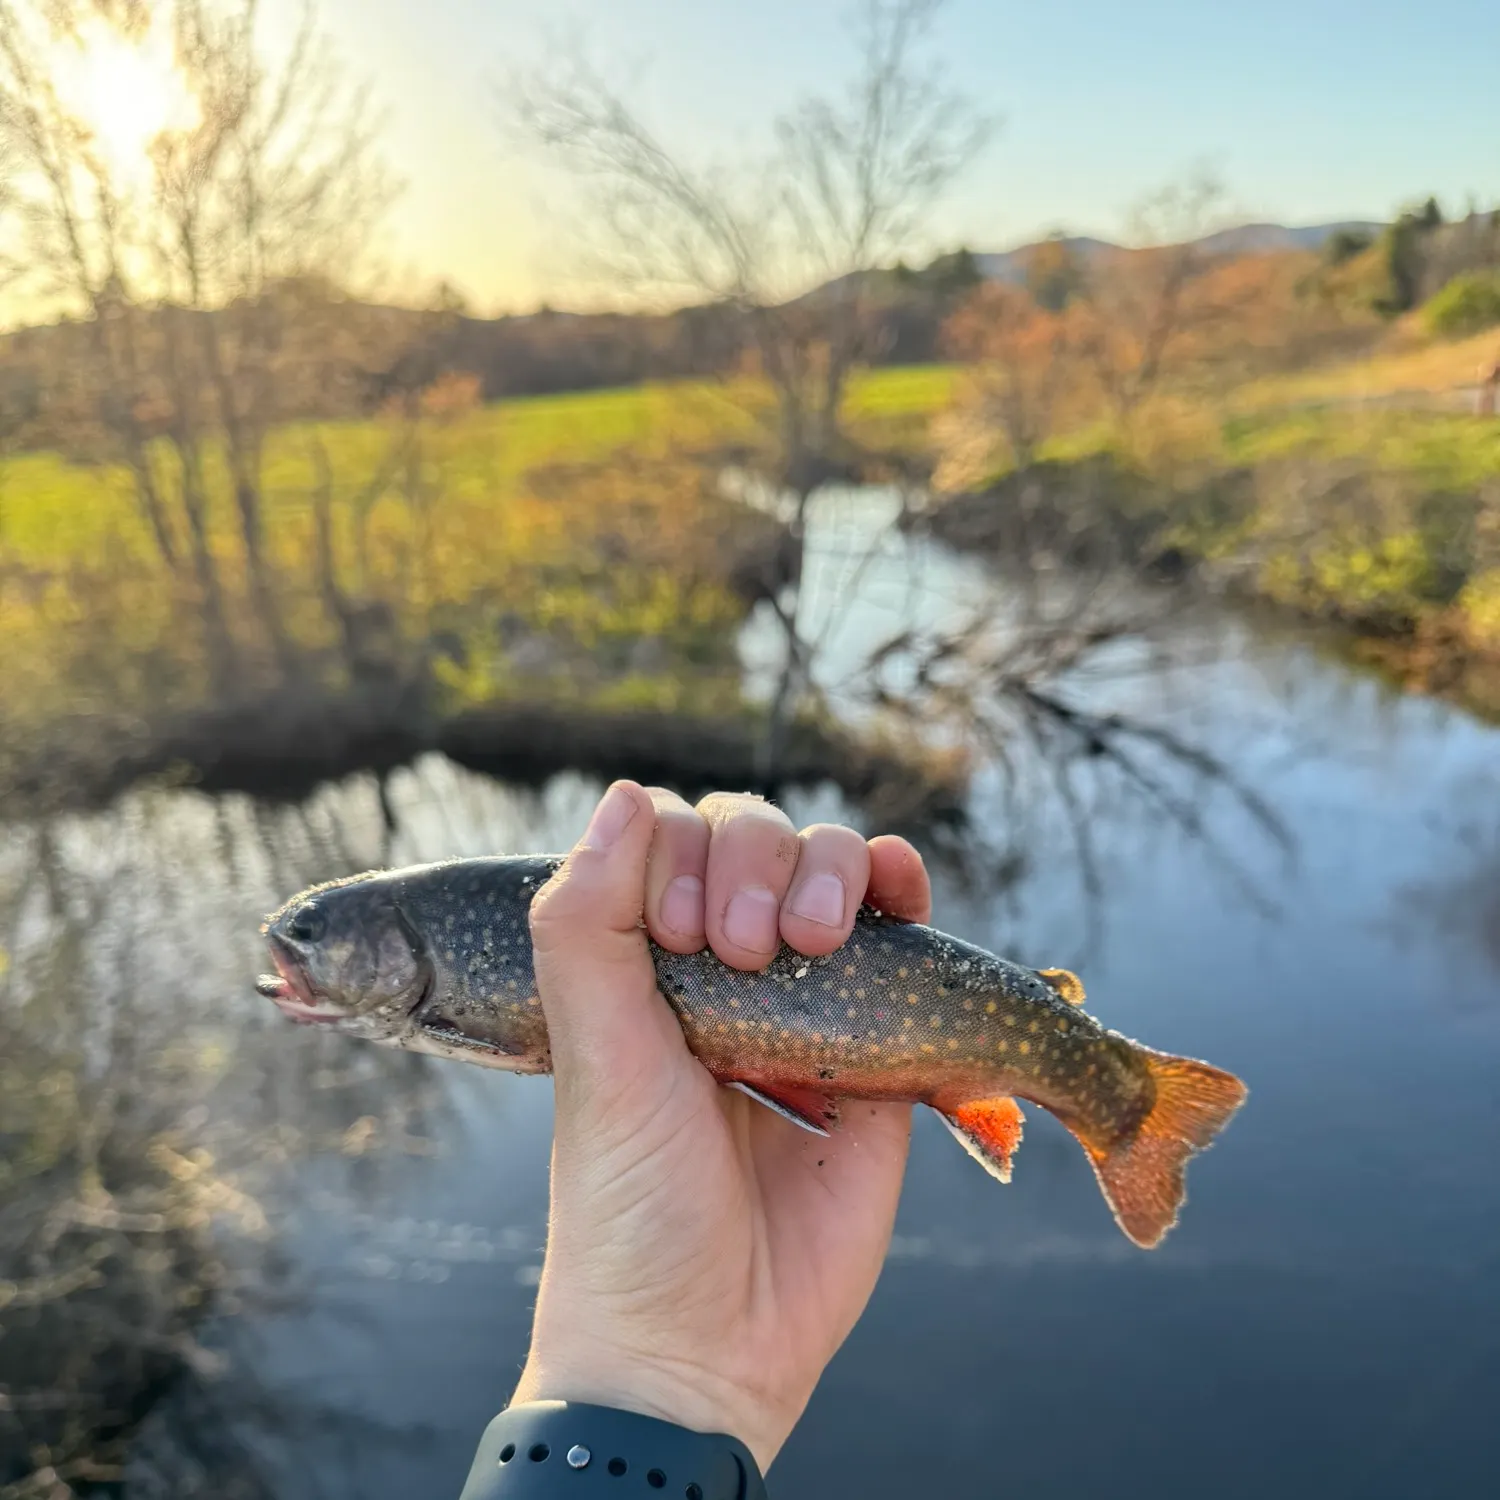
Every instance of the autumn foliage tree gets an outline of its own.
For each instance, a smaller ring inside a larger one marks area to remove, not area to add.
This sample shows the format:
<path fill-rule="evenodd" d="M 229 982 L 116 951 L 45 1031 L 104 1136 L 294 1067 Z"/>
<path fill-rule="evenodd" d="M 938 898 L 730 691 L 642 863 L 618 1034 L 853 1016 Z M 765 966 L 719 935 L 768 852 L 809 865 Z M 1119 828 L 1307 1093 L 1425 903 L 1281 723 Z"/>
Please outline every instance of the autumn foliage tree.
<path fill-rule="evenodd" d="M 947 471 L 982 472 L 1005 460 L 1020 469 L 1029 466 L 1068 412 L 1076 413 L 1087 402 L 1091 373 L 1081 360 L 1077 308 L 1048 309 L 1019 287 L 996 283 L 978 289 L 951 319 L 945 330 L 946 347 L 969 366 L 956 399 L 954 419 L 947 424 Z"/>
<path fill-rule="evenodd" d="M 945 421 L 944 482 L 967 482 L 1002 465 L 1026 468 L 1055 433 L 1103 421 L 1127 444 L 1150 443 L 1164 402 L 1218 400 L 1237 383 L 1268 371 L 1300 366 L 1365 336 L 1367 323 L 1329 299 L 1309 294 L 1318 257 L 1303 251 L 1235 253 L 1205 235 L 1217 220 L 1218 188 L 1202 181 L 1160 193 L 1137 213 L 1136 234 L 1148 242 L 1133 248 L 1092 247 L 1083 255 L 1057 237 L 1033 249 L 1021 285 L 994 284 L 977 289 L 946 325 L 947 348 L 970 366 Z"/>

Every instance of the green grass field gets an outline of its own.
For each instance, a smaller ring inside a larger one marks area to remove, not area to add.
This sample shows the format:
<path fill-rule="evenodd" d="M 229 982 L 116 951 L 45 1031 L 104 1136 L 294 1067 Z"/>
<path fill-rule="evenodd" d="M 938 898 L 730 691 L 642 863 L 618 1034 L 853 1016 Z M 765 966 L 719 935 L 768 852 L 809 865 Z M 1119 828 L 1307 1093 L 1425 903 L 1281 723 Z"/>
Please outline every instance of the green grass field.
<path fill-rule="evenodd" d="M 399 638 L 420 642 L 441 633 L 470 642 L 466 668 L 450 672 L 450 690 L 470 699 L 495 691 L 506 673 L 496 622 L 571 643 L 560 681 L 586 680 L 578 653 L 607 666 L 597 692 L 642 691 L 628 648 L 644 638 L 665 642 L 675 666 L 713 668 L 745 607 L 727 586 L 727 568 L 746 534 L 704 483 L 704 456 L 767 442 L 775 420 L 769 392 L 751 380 L 678 382 L 502 401 L 424 419 L 416 433 L 390 418 L 284 427 L 271 436 L 264 459 L 263 537 L 281 631 L 300 653 L 336 655 L 340 630 L 328 591 L 388 606 Z M 1279 541 L 1287 510 L 1277 492 L 1195 540 L 1205 555 L 1223 558 L 1253 544 L 1267 556 L 1265 591 L 1295 606 L 1357 617 L 1368 608 L 1413 619 L 1450 606 L 1500 640 L 1500 573 L 1476 541 L 1457 570 L 1440 529 L 1454 513 L 1429 497 L 1500 495 L 1500 424 L 1460 413 L 1343 401 L 1337 393 L 1461 371 L 1478 345 L 1379 358 L 1296 381 L 1243 387 L 1229 399 L 1163 398 L 1128 436 L 1103 423 L 1056 438 L 1044 454 L 1064 463 L 1112 449 L 1170 494 L 1219 473 L 1305 474 L 1340 465 L 1389 480 L 1380 510 L 1357 520 L 1329 512 L 1320 535 Z M 201 701 L 211 690 L 203 657 L 202 595 L 187 564 L 167 567 L 124 469 L 29 452 L 0 462 L 0 637 L 6 644 L 0 715 L 12 721 L 48 719 L 62 707 L 147 709 Z M 931 418 L 948 407 L 962 372 L 956 365 L 862 371 L 850 383 L 844 416 L 851 436 L 874 449 L 931 447 Z M 255 613 L 238 517 L 222 460 L 207 454 L 207 536 L 229 627 L 254 667 L 268 665 L 266 620 Z M 165 448 L 155 459 L 180 559 L 190 552 L 174 457 Z M 315 502 L 326 482 L 330 548 L 320 554 Z"/>
<path fill-rule="evenodd" d="M 586 464 L 620 452 L 661 460 L 676 453 L 755 439 L 768 396 L 752 384 L 694 381 L 512 399 L 482 407 L 424 431 L 428 481 L 445 485 L 458 500 L 499 499 L 515 492 L 522 477 L 546 466 Z M 148 556 L 151 542 L 132 506 L 130 478 L 118 469 L 70 462 L 56 453 L 31 453 L 0 461 L 0 555 L 24 566 L 98 564 L 124 546 L 137 556 Z M 397 435 L 389 423 L 372 420 L 285 428 L 274 435 L 266 455 L 265 484 L 272 549 L 279 524 L 296 527 L 318 478 L 313 459 L 314 438 L 324 445 L 340 497 L 357 494 L 381 468 Z M 926 366 L 860 372 L 850 386 L 847 409 L 853 428 L 920 424 L 947 402 L 955 374 L 954 366 Z M 225 475 L 215 481 L 211 528 L 217 552 L 235 551 Z M 164 461 L 163 478 L 169 490 L 175 478 Z"/>
<path fill-rule="evenodd" d="M 695 671 L 710 679 L 746 607 L 727 586 L 727 570 L 755 524 L 703 484 L 702 455 L 764 441 L 772 413 L 767 391 L 743 381 L 672 383 L 512 400 L 424 419 L 416 430 L 390 419 L 288 426 L 272 434 L 263 459 L 262 544 L 275 595 L 276 627 L 299 655 L 336 660 L 341 636 L 326 579 L 349 601 L 379 601 L 391 611 L 398 638 L 417 643 L 440 634 L 466 642 L 465 666 L 444 668 L 447 690 L 468 701 L 505 690 L 505 654 L 496 644 L 499 622 L 558 644 L 556 683 L 607 700 L 679 694 Z M 0 675 L 0 720 L 37 724 L 66 711 L 149 714 L 211 697 L 203 611 L 175 453 L 164 445 L 154 457 L 158 486 L 168 500 L 178 566 L 168 566 L 140 506 L 132 476 L 121 467 L 75 462 L 53 452 L 17 454 L 0 464 L 0 637 L 6 644 L 7 671 Z M 270 633 L 254 601 L 231 483 L 220 455 L 205 457 L 207 542 L 229 629 L 250 675 L 270 669 Z M 937 367 L 864 372 L 851 383 L 847 411 L 851 432 L 885 444 L 921 442 L 929 414 L 947 401 L 953 371 Z M 672 666 L 653 688 L 631 665 L 630 647 L 643 639 L 661 642 Z M 330 569 L 323 569 L 316 520 L 320 492 L 328 497 Z"/>

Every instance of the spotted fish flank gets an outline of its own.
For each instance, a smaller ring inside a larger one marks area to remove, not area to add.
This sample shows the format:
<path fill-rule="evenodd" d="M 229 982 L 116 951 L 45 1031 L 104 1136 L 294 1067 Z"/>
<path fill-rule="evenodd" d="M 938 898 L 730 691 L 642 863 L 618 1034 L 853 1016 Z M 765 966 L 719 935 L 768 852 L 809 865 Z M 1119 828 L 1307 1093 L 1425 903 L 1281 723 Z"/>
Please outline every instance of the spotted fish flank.
<path fill-rule="evenodd" d="M 838 1099 L 898 1100 L 928 1104 L 992 1174 L 1007 1182 L 1021 1135 L 1020 1097 L 1049 1110 L 1081 1141 L 1122 1230 L 1138 1245 L 1154 1247 L 1177 1220 L 1187 1159 L 1210 1144 L 1246 1097 L 1240 1080 L 1208 1064 L 1159 1053 L 1106 1029 L 1083 1008 L 1083 985 L 1066 969 L 1030 970 L 930 928 L 861 909 L 849 940 L 831 955 L 808 957 L 783 946 L 767 969 L 748 973 L 725 966 L 708 949 L 684 956 L 649 945 L 660 990 L 679 1018 L 690 1048 L 714 1076 L 817 1135 L 838 1128 Z M 304 891 L 268 919 L 264 928 L 278 971 L 257 986 L 292 1018 L 388 1045 L 525 1073 L 551 1072 L 546 1025 L 534 978 L 528 919 L 529 902 L 562 861 L 542 857 L 474 859 L 364 875 Z"/>

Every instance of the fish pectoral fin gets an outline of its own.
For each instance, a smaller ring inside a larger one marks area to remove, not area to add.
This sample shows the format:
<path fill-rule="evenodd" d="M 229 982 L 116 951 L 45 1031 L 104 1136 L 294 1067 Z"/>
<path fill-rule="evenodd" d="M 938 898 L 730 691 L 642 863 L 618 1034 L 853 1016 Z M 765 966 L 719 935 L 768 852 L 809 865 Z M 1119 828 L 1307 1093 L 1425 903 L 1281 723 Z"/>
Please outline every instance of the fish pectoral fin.
<path fill-rule="evenodd" d="M 1071 1005 L 1082 1006 L 1086 1000 L 1085 988 L 1077 975 L 1066 969 L 1052 968 L 1035 971 L 1049 985 L 1060 998 Z"/>
<path fill-rule="evenodd" d="M 1022 1140 L 1024 1116 L 1015 1099 L 1009 1096 L 998 1096 L 993 1098 L 966 1102 L 951 1111 L 939 1110 L 940 1116 L 967 1151 L 994 1176 L 1006 1184 L 1011 1180 L 1012 1156 Z"/>
<path fill-rule="evenodd" d="M 839 1111 L 834 1099 L 813 1091 L 766 1084 L 762 1082 L 751 1083 L 740 1080 L 727 1080 L 727 1085 L 745 1094 L 789 1121 L 817 1135 L 826 1137 L 839 1122 Z"/>

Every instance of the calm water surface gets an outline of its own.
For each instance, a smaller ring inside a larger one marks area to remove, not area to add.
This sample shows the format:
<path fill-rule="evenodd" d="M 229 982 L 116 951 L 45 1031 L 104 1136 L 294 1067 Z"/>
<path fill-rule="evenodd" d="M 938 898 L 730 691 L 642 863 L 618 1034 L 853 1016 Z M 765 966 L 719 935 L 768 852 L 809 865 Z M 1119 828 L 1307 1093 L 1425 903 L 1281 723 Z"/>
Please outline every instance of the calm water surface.
<path fill-rule="evenodd" d="M 1114 1496 L 1401 1500 L 1500 1493 L 1494 1414 L 1500 1407 L 1500 836 L 1500 735 L 1443 706 L 1390 697 L 1304 646 L 1198 620 L 1191 668 L 1126 674 L 1087 691 L 1192 736 L 1272 808 L 1287 832 L 1280 842 L 1232 794 L 1197 789 L 1202 830 L 1190 833 L 1121 785 L 1101 779 L 1090 795 L 1098 886 L 1092 892 L 1041 772 L 1027 795 L 1023 869 L 1003 884 L 945 864 L 936 877 L 939 924 L 1031 963 L 1079 966 L 1098 1014 L 1129 1034 L 1233 1068 L 1251 1084 L 1251 1101 L 1212 1154 L 1196 1163 L 1185 1220 L 1158 1253 L 1137 1252 L 1115 1230 L 1080 1149 L 1035 1109 L 1011 1188 L 995 1185 L 922 1113 L 894 1245 L 876 1297 L 772 1473 L 775 1494 Z M 232 1370 L 219 1387 L 278 1497 L 456 1496 L 481 1428 L 503 1401 L 523 1356 L 543 1237 L 551 1084 L 382 1055 L 366 1087 L 382 1099 L 415 1089 L 421 1106 L 362 1130 L 347 1107 L 326 1132 L 340 1147 L 298 1157 L 266 1199 L 283 1300 L 213 1324 L 203 1336 Z M 292 884 L 385 860 L 561 848 L 578 832 L 597 787 L 563 774 L 539 797 L 487 783 L 433 760 L 400 773 L 389 787 L 398 823 L 387 844 L 373 784 L 356 777 L 294 810 L 163 793 L 56 832 L 62 863 L 115 895 L 92 930 L 50 939 L 95 948 L 125 998 L 153 995 L 165 960 L 177 1002 L 256 1065 L 257 1088 L 233 1104 L 246 1135 L 311 1110 L 353 1045 L 280 1025 L 251 993 L 259 911 Z M 985 584 L 976 570 L 903 547 L 853 574 L 833 515 L 819 534 L 830 675 L 904 610 L 939 618 Z M 985 774 L 974 789 L 975 847 L 1015 852 L 1015 801 Z M 143 1452 L 198 1418 L 187 1397 L 167 1397 L 145 1423 Z M 792 798 L 793 818 L 856 816 L 827 796 Z M 12 873 L 36 854 L 29 832 L 8 845 Z M 751 630 L 745 648 L 752 671 L 766 643 Z"/>

